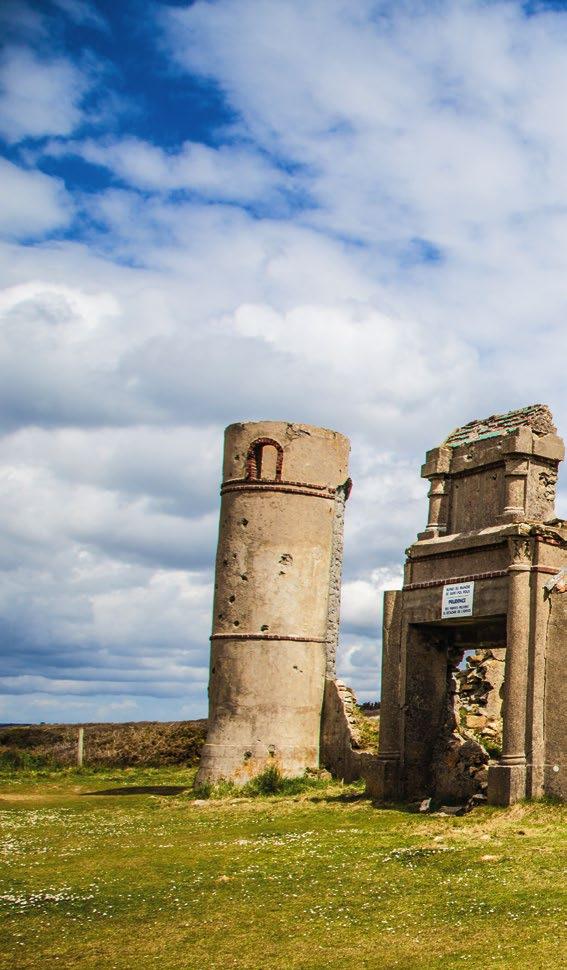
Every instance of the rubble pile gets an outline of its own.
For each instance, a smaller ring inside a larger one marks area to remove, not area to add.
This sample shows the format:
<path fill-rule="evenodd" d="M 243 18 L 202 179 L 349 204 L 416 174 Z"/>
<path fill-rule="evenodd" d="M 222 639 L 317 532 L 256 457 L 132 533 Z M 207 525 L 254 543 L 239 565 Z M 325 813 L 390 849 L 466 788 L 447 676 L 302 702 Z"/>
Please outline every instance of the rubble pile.
<path fill-rule="evenodd" d="M 456 670 L 457 690 L 456 702 L 459 709 L 460 726 L 473 734 L 487 749 L 491 755 L 497 753 L 502 743 L 502 692 L 504 681 L 505 657 L 505 648 L 488 648 L 479 650 L 475 654 L 467 656 L 465 669 Z"/>
<path fill-rule="evenodd" d="M 447 671 L 447 690 L 444 722 L 435 746 L 432 763 L 432 789 L 433 803 L 469 803 L 480 796 L 481 801 L 485 801 L 487 784 L 487 767 L 489 760 L 488 752 L 477 736 L 465 728 L 460 721 L 459 666 L 463 655 L 462 651 L 449 649 Z"/>

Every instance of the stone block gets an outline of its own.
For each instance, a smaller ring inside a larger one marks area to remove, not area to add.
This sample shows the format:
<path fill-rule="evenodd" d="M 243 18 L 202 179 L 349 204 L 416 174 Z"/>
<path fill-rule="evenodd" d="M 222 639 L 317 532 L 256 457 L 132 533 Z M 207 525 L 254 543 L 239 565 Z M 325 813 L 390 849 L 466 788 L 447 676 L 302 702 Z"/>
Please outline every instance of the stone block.
<path fill-rule="evenodd" d="M 534 455 L 558 462 L 563 460 L 565 455 L 565 446 L 563 440 L 557 436 L 549 434 L 534 440 Z"/>
<path fill-rule="evenodd" d="M 497 806 L 510 806 L 526 797 L 526 765 L 505 765 L 499 764 L 490 766 L 488 772 L 488 803 Z"/>
<path fill-rule="evenodd" d="M 371 798 L 379 802 L 394 802 L 399 801 L 401 797 L 399 760 L 378 758 L 362 766 L 362 776 L 366 784 L 366 794 Z"/>

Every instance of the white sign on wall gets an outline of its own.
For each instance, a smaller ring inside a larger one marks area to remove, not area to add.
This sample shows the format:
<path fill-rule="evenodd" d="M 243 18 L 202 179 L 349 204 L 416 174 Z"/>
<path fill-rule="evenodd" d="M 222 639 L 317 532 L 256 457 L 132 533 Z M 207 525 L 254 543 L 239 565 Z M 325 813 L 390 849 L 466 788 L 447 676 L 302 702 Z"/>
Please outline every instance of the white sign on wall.
<path fill-rule="evenodd" d="M 442 618 L 469 616 L 473 616 L 474 581 L 443 586 L 442 601 Z"/>

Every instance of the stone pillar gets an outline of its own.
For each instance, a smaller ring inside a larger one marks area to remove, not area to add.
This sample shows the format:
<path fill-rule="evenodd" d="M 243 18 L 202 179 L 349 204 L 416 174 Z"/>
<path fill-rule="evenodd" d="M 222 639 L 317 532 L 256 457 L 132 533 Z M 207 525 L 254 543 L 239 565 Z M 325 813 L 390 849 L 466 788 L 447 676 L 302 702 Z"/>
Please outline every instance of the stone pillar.
<path fill-rule="evenodd" d="M 545 737 L 544 722 L 546 674 L 547 634 L 550 617 L 551 603 L 545 595 L 545 583 L 549 575 L 536 572 L 531 574 L 531 599 L 532 633 L 530 648 L 530 656 L 529 679 L 531 688 L 528 708 L 527 751 L 527 795 L 531 798 L 541 798 L 544 794 L 545 770 Z M 536 550 L 541 550 L 541 544 L 536 544 Z"/>
<path fill-rule="evenodd" d="M 345 484 L 348 473 L 349 440 L 334 431 L 282 422 L 262 422 L 230 425 L 226 430 L 220 523 L 216 567 L 209 691 L 209 728 L 196 783 L 212 782 L 225 778 L 241 784 L 270 764 L 276 764 L 285 775 L 292 776 L 319 765 L 319 740 L 325 676 L 332 560 L 340 546 L 337 535 L 337 489 Z"/>
<path fill-rule="evenodd" d="M 429 512 L 428 517 L 427 532 L 433 536 L 437 536 L 445 534 L 447 530 L 445 503 L 446 485 L 446 475 L 435 475 L 430 477 L 430 489 L 428 493 L 429 501 Z"/>
<path fill-rule="evenodd" d="M 428 522 L 426 530 L 418 534 L 418 539 L 429 539 L 446 533 L 448 528 L 448 475 L 451 466 L 452 454 L 451 448 L 443 446 L 427 452 L 426 461 L 421 470 L 421 477 L 429 479 L 430 487 L 428 494 L 429 501 Z"/>
<path fill-rule="evenodd" d="M 519 522 L 526 518 L 526 510 L 527 484 L 529 467 L 529 463 L 525 456 L 506 458 L 505 467 L 505 506 L 499 518 L 505 522 Z"/>
<path fill-rule="evenodd" d="M 489 767 L 488 799 L 491 804 L 509 805 L 526 797 L 526 740 L 527 722 L 528 668 L 530 657 L 530 590 L 531 542 L 529 538 L 517 536 L 509 540 L 512 562 L 508 569 L 508 599 L 507 634 L 503 711 L 503 745 L 502 756 L 498 765 Z"/>
<path fill-rule="evenodd" d="M 352 482 L 349 477 L 343 485 L 338 487 L 336 491 L 331 558 L 328 606 L 326 655 L 326 675 L 327 679 L 334 681 L 336 677 L 336 659 L 339 637 L 341 580 L 344 545 L 344 528 L 345 504 L 349 497 L 352 486 Z"/>
<path fill-rule="evenodd" d="M 365 776 L 367 791 L 371 797 L 384 801 L 396 801 L 400 796 L 401 722 L 401 679 L 402 675 L 401 660 L 401 619 L 402 591 L 390 591 L 384 592 L 383 609 L 382 665 L 382 677 L 380 711 L 379 752 L 377 764 L 372 767 L 371 773 Z"/>

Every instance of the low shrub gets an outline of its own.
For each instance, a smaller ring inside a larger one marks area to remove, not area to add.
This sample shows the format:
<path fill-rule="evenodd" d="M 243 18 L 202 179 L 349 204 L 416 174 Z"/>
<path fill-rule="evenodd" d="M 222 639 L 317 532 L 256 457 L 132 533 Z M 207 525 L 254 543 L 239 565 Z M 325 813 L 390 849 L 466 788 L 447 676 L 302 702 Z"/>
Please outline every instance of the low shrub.
<path fill-rule="evenodd" d="M 10 774 L 16 771 L 27 771 L 48 770 L 53 767 L 53 761 L 49 758 L 43 755 L 31 754 L 27 751 L 21 751 L 9 749 L 4 751 L 0 752 L 0 773 L 5 774 Z"/>
<path fill-rule="evenodd" d="M 361 707 L 357 705 L 353 711 L 356 721 L 356 726 L 359 737 L 360 748 L 365 751 L 369 751 L 376 754 L 378 750 L 379 730 L 380 719 L 377 717 L 370 718 Z"/>
<path fill-rule="evenodd" d="M 300 776 L 288 778 L 283 775 L 276 764 L 266 766 L 264 770 L 244 784 L 240 786 L 229 781 L 221 780 L 215 784 L 205 783 L 195 787 L 194 792 L 197 798 L 220 800 L 227 798 L 250 798 L 278 796 L 291 796 L 298 795 L 311 790 L 324 788 L 329 785 L 329 777 L 322 777 L 315 774 L 306 773 Z"/>

